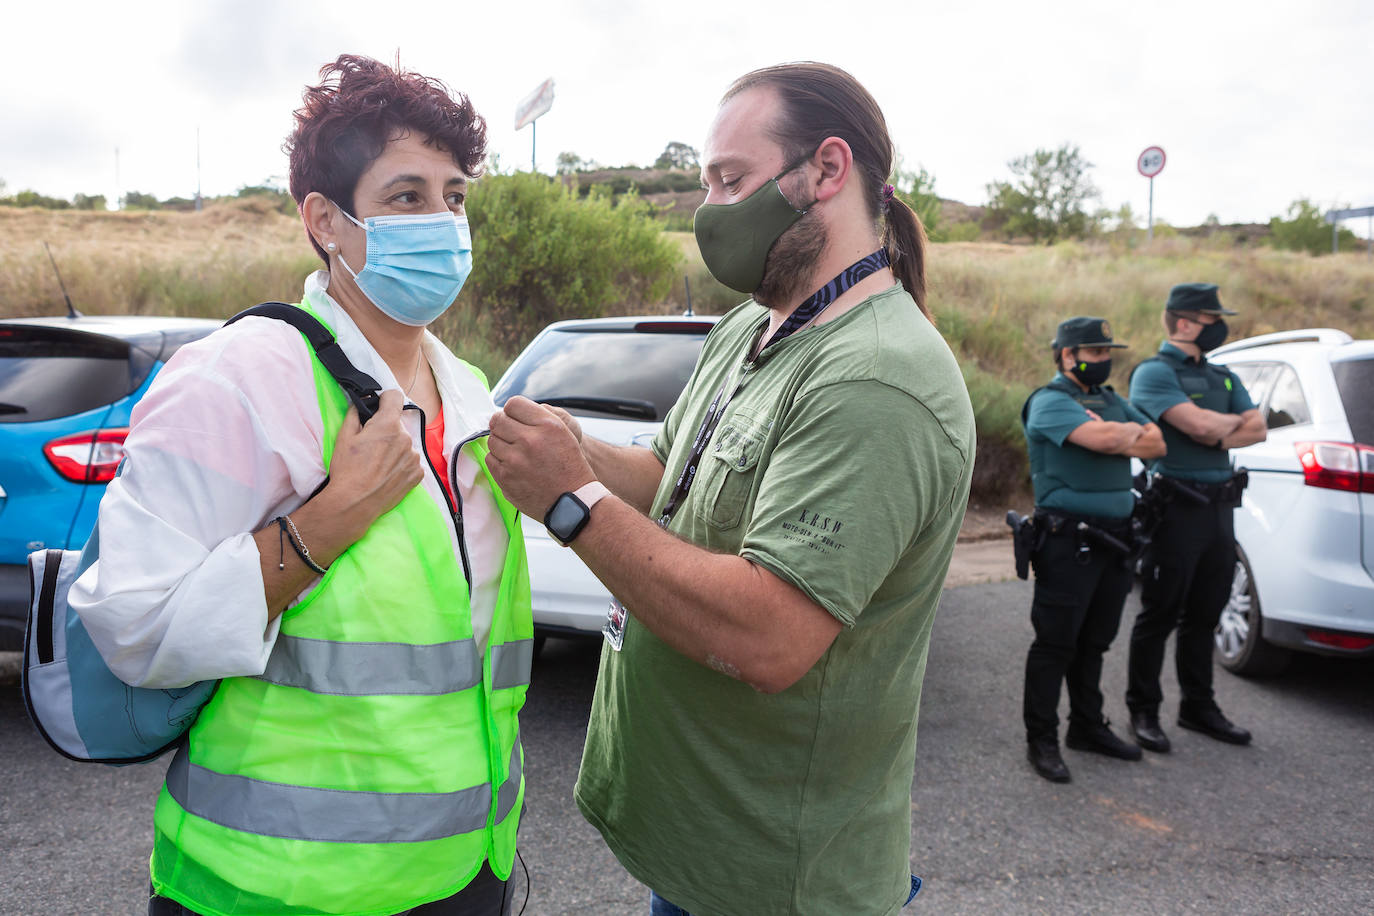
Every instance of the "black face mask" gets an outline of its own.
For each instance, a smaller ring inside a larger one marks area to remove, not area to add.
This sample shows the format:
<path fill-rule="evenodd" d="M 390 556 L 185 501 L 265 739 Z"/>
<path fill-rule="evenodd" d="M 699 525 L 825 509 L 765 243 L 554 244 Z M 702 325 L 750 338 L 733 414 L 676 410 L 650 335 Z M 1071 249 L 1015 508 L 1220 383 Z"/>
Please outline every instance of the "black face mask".
<path fill-rule="evenodd" d="M 1072 375 L 1082 383 L 1090 388 L 1103 384 L 1110 375 L 1112 363 L 1111 358 L 1098 362 L 1088 362 L 1077 359 L 1069 371 Z"/>
<path fill-rule="evenodd" d="M 1212 324 L 1204 326 L 1194 341 L 1195 345 L 1204 353 L 1215 349 L 1224 343 L 1228 335 L 1228 328 L 1224 319 L 1219 319 Z"/>

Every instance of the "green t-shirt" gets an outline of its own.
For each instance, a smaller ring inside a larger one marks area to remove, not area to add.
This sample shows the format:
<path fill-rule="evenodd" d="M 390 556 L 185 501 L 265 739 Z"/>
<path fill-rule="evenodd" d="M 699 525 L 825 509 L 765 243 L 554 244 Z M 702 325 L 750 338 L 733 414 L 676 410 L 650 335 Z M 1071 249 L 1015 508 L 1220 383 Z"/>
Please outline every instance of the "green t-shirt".
<path fill-rule="evenodd" d="M 967 391 L 951 351 L 901 286 L 893 286 L 830 322 L 797 333 L 765 351 L 726 411 L 669 530 L 709 550 L 740 554 L 800 588 L 846 626 L 813 668 L 788 690 L 768 696 L 678 654 L 631 617 L 621 653 L 604 648 L 575 800 L 631 875 L 696 916 L 745 916 L 893 914 L 909 895 L 910 803 L 919 698 L 933 619 L 967 500 L 976 434 Z M 723 317 L 706 341 L 699 364 L 652 447 L 667 468 L 653 506 L 656 518 L 680 473 L 707 407 L 728 378 L 733 378 L 769 315 L 750 301 Z"/>
<path fill-rule="evenodd" d="M 1069 435 L 1090 418 L 1089 409 L 1106 421 L 1148 424 L 1151 420 L 1108 387 L 1096 387 L 1085 392 L 1061 372 L 1048 385 L 1031 394 L 1023 411 L 1023 430 L 1027 443 L 1036 507 L 1084 515 L 1123 519 L 1131 514 L 1134 507 L 1129 457 L 1091 451 L 1067 440 Z"/>
<path fill-rule="evenodd" d="M 1150 469 L 1167 477 L 1204 482 L 1218 482 L 1228 479 L 1232 474 L 1229 451 L 1199 443 L 1163 419 L 1163 414 L 1173 406 L 1190 401 L 1205 409 L 1221 413 L 1241 414 L 1256 407 L 1240 379 L 1226 367 L 1191 358 L 1178 348 L 1165 340 L 1154 359 L 1144 361 L 1136 368 L 1130 380 L 1130 399 L 1132 404 L 1159 423 L 1167 450 L 1165 455 L 1151 462 Z"/>

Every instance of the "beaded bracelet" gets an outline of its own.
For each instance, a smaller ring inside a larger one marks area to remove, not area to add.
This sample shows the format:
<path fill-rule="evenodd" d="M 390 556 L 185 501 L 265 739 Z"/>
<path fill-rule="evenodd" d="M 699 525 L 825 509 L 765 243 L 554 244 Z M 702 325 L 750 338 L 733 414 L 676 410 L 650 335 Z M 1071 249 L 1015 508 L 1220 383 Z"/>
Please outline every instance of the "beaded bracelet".
<path fill-rule="evenodd" d="M 278 516 L 275 520 L 280 530 L 279 535 L 279 570 L 284 570 L 284 547 L 282 543 L 283 537 L 291 543 L 295 551 L 306 566 L 319 575 L 325 575 L 327 570 L 314 562 L 295 525 L 289 516 Z"/>

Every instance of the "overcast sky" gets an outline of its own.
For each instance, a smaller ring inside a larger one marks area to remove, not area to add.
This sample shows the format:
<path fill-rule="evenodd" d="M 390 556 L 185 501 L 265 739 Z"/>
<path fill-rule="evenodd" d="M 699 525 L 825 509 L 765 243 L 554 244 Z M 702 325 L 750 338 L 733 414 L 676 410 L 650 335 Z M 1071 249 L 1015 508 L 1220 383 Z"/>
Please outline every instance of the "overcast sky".
<path fill-rule="evenodd" d="M 514 106 L 548 76 L 557 82 L 553 109 L 538 122 L 537 166 L 548 173 L 561 150 L 610 165 L 651 163 L 670 140 L 699 147 L 720 95 L 734 77 L 756 66 L 815 58 L 842 66 L 864 83 L 882 106 L 904 162 L 932 172 L 940 196 L 985 203 L 987 182 L 1008 176 L 1007 161 L 1038 147 L 1079 144 L 1107 208 L 1129 203 L 1143 219 L 1150 183 L 1136 172 L 1136 156 L 1151 144 L 1165 148 L 1168 163 L 1155 183 L 1155 214 L 1177 225 L 1195 225 L 1214 213 L 1224 222 L 1265 221 L 1302 196 L 1325 207 L 1374 205 L 1374 3 L 1360 0 L 1255 3 L 1203 0 L 861 3 L 755 0 L 668 3 L 643 0 L 490 0 L 469 4 L 407 0 L 92 2 L 13 3 L 2 16 L 8 71 L 0 91 L 0 175 L 9 193 L 30 188 L 55 196 L 136 190 L 164 197 L 195 194 L 197 128 L 203 193 L 213 195 L 268 181 L 285 184 L 286 159 L 279 149 L 303 88 L 339 52 L 363 53 L 431 75 L 468 94 L 490 123 L 491 146 L 505 168 L 530 166 L 531 130 L 513 131 Z M 1346 224 L 1365 235 L 1361 218 Z"/>

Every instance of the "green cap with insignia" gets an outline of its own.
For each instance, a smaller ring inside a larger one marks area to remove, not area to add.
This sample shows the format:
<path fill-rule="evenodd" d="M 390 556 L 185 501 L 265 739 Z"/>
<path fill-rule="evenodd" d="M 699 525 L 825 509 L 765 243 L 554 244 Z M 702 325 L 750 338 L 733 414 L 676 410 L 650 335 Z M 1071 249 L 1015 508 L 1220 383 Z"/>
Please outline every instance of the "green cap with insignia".
<path fill-rule="evenodd" d="M 1126 348 L 1126 344 L 1113 342 L 1110 324 L 1107 320 L 1097 317 L 1079 316 L 1060 322 L 1055 337 L 1051 344 L 1056 351 L 1065 348 L 1093 347 Z"/>
<path fill-rule="evenodd" d="M 1237 315 L 1235 311 L 1226 309 L 1221 305 L 1217 292 L 1218 288 L 1217 284 L 1194 282 L 1177 284 L 1171 289 L 1165 309 L 1171 311 L 1195 312 L 1218 315 Z"/>

